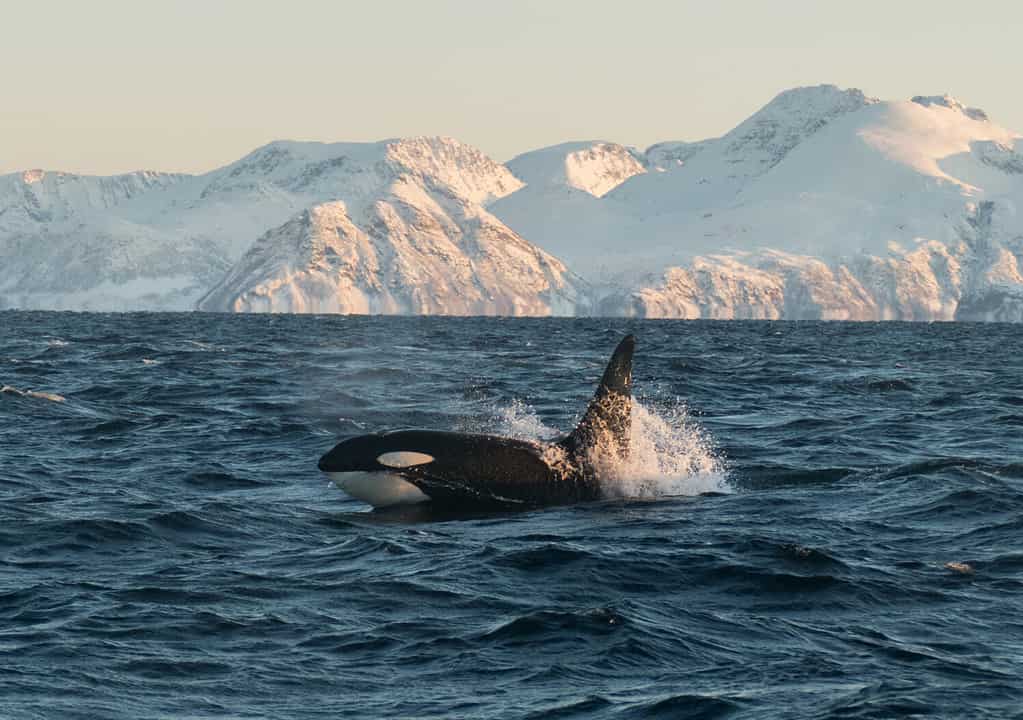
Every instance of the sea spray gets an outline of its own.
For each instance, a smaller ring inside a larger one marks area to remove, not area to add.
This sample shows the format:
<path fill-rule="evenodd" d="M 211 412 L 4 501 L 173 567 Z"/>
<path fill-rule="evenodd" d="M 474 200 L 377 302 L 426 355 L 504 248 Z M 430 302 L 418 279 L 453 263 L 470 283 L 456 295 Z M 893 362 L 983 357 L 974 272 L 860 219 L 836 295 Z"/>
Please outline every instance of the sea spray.
<path fill-rule="evenodd" d="M 724 462 L 715 449 L 711 438 L 702 427 L 692 419 L 685 404 L 678 400 L 667 406 L 646 405 L 638 399 L 633 399 L 630 452 L 627 458 L 612 456 L 596 448 L 589 459 L 609 497 L 634 498 L 647 498 L 731 491 Z M 493 417 L 474 430 L 541 442 L 550 442 L 562 436 L 564 432 L 545 424 L 532 408 L 520 400 L 497 408 Z M 552 456 L 548 461 L 561 460 Z"/>
<path fill-rule="evenodd" d="M 523 440 L 544 441 L 550 442 L 557 439 L 562 435 L 561 431 L 545 424 L 532 408 L 520 400 L 515 400 L 498 408 L 488 430 L 496 434 Z"/>
<path fill-rule="evenodd" d="M 678 402 L 667 408 L 648 406 L 634 398 L 630 439 L 630 451 L 627 457 L 617 459 L 601 477 L 608 494 L 623 497 L 651 497 L 701 494 L 707 492 L 729 492 L 730 488 L 724 464 L 706 431 L 691 418 L 684 403 Z"/>

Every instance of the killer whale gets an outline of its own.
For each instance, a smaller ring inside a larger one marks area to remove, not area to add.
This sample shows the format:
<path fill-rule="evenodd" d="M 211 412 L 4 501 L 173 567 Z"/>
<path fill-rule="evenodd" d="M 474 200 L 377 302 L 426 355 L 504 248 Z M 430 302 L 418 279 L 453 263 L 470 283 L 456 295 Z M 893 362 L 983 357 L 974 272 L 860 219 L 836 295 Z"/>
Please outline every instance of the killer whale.
<path fill-rule="evenodd" d="M 580 423 L 570 434 L 555 442 L 543 443 L 491 435 L 429 430 L 401 430 L 358 436 L 344 440 L 320 458 L 318 468 L 347 493 L 378 508 L 429 502 L 445 506 L 472 507 L 517 506 L 524 507 L 574 503 L 601 498 L 600 474 L 604 463 L 628 456 L 632 414 L 632 362 L 636 338 L 629 334 L 617 345 Z"/>

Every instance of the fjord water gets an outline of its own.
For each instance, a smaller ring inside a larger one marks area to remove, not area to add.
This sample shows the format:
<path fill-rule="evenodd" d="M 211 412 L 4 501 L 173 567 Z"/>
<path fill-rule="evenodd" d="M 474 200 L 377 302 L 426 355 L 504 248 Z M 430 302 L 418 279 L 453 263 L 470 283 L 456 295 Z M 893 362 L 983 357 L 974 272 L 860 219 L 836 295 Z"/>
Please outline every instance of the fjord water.
<path fill-rule="evenodd" d="M 712 322 L 44 313 L 0 312 L 0 716 L 7 718 L 554 717 L 1018 717 L 1023 693 L 1023 365 L 1020 327 L 1004 325 Z M 339 436 L 400 427 L 502 429 L 541 435 L 570 428 L 589 397 L 610 350 L 626 331 L 638 334 L 634 383 L 652 439 L 643 452 L 663 456 L 600 503 L 516 513 L 458 516 L 421 509 L 381 514 L 347 498 L 316 471 L 316 460 Z"/>

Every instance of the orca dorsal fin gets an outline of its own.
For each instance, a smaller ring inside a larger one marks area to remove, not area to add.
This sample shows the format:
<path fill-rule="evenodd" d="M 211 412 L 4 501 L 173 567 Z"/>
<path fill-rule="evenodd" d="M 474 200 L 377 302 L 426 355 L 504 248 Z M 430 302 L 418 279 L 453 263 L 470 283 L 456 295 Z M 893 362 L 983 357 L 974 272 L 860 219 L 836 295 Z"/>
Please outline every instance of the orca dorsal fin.
<path fill-rule="evenodd" d="M 573 454 L 587 453 L 594 449 L 617 456 L 628 455 L 632 413 L 632 362 L 636 338 L 630 334 L 619 343 L 611 357 L 594 395 L 582 419 L 574 431 L 560 443 Z"/>

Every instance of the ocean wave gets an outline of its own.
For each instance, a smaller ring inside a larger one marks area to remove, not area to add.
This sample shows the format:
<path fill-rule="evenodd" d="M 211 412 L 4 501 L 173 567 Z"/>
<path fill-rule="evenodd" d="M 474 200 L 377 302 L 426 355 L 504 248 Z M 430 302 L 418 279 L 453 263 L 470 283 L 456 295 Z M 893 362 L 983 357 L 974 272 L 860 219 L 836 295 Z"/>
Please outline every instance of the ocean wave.
<path fill-rule="evenodd" d="M 527 571 L 538 572 L 545 572 L 555 568 L 560 568 L 592 556 L 587 551 L 555 543 L 547 543 L 540 546 L 511 551 L 500 555 L 492 560 L 494 564 Z"/>
<path fill-rule="evenodd" d="M 708 696 L 683 693 L 679 694 L 666 695 L 662 697 L 630 706 L 620 717 L 627 718 L 688 718 L 692 720 L 711 720 L 733 716 L 745 708 L 745 703 L 714 696 Z"/>
<path fill-rule="evenodd" d="M 502 622 L 491 628 L 479 636 L 479 640 L 490 642 L 511 643 L 540 642 L 547 641 L 572 643 L 583 641 L 586 636 L 605 635 L 621 629 L 627 621 L 624 615 L 609 607 L 599 607 L 576 611 L 544 610 L 524 614 Z"/>
<path fill-rule="evenodd" d="M 853 379 L 842 380 L 835 383 L 835 387 L 841 390 L 855 394 L 870 393 L 912 392 L 916 391 L 916 385 L 912 380 L 905 378 L 862 377 Z"/>
<path fill-rule="evenodd" d="M 681 323 L 637 320 L 483 319 L 3 313 L 0 351 L 6 386 L 0 404 L 0 716 L 135 718 L 144 716 L 391 717 L 870 717 L 934 711 L 953 717 L 1011 717 L 1021 696 L 1018 599 L 1023 593 L 1023 467 L 1016 438 L 1023 360 L 1009 326 L 957 324 Z M 626 332 L 637 332 L 635 463 L 610 469 L 605 500 L 573 506 L 473 513 L 422 505 L 375 513 L 333 491 L 315 464 L 338 436 L 412 426 L 471 429 L 537 440 L 560 437 L 579 420 L 609 347 Z M 59 390 L 66 403 L 21 393 Z"/>

